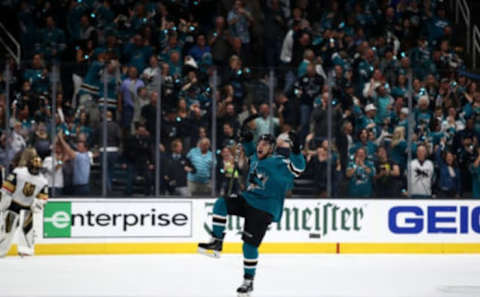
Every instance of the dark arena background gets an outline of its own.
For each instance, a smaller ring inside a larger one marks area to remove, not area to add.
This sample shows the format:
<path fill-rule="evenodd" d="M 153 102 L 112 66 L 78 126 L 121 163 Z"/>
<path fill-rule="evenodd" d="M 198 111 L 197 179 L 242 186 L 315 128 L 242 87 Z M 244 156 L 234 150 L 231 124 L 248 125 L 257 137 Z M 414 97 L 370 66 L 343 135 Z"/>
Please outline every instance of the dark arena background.
<path fill-rule="evenodd" d="M 218 197 L 247 200 L 242 193 L 266 190 L 279 204 L 280 219 L 269 226 L 260 248 L 254 291 L 238 296 L 361 297 L 480 297 L 480 239 L 480 23 L 476 17 L 480 11 L 480 1 L 454 0 L 104 0 L 0 0 L 0 179 L 3 184 L 0 199 L 0 296 L 214 296 L 237 296 L 236 288 L 250 264 L 243 240 L 250 235 L 239 216 L 219 216 Z M 282 158 L 289 179 L 268 189 L 270 178 L 248 153 L 247 144 L 256 145 L 255 157 L 261 156 L 266 133 L 272 137 L 270 158 Z M 226 229 L 221 259 L 213 259 L 197 254 L 197 244 L 214 236 L 219 224 Z M 296 148 L 306 167 L 302 172 L 294 162 Z"/>

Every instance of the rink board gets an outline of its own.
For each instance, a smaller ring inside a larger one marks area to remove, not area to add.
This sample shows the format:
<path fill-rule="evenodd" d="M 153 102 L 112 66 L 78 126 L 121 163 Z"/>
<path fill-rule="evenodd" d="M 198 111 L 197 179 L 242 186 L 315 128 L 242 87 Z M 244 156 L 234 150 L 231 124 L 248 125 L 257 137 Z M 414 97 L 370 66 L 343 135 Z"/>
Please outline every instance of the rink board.
<path fill-rule="evenodd" d="M 455 200 L 380 200 L 376 199 L 360 200 L 338 199 L 286 199 L 281 222 L 272 224 L 260 249 L 262 253 L 450 253 L 480 253 L 480 202 Z M 36 214 L 34 223 L 36 235 L 36 254 L 50 255 L 61 254 L 111 254 L 196 253 L 196 242 L 207 240 L 214 200 L 207 199 L 51 199 L 43 213 Z M 224 249 L 224 253 L 241 253 L 242 218 L 229 217 Z M 9 254 L 17 253 L 14 246 Z"/>

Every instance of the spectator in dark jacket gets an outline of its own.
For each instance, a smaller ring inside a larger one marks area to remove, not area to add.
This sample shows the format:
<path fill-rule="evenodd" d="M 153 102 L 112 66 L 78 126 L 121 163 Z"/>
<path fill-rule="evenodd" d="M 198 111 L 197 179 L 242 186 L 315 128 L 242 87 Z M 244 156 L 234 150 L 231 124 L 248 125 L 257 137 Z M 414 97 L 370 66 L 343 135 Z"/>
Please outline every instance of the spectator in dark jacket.
<path fill-rule="evenodd" d="M 166 166 L 165 164 L 166 170 L 164 176 L 164 180 L 166 181 L 167 185 L 168 192 L 175 195 L 179 195 L 182 197 L 190 197 L 190 193 L 187 186 L 187 172 L 193 172 L 194 168 L 190 161 L 186 157 L 183 151 L 183 145 L 181 140 L 175 139 L 171 144 L 171 153 L 167 155 Z"/>
<path fill-rule="evenodd" d="M 444 151 L 444 144 L 442 143 L 437 149 L 435 153 L 436 165 L 438 169 L 438 198 L 459 198 L 461 193 L 461 177 L 460 170 L 457 163 L 455 161 L 455 156 L 452 152 L 448 151 Z"/>
<path fill-rule="evenodd" d="M 144 177 L 144 192 L 145 196 L 150 196 L 153 183 L 153 179 L 152 172 L 154 168 L 153 161 L 154 160 L 152 150 L 152 141 L 150 136 L 143 123 L 136 123 L 136 129 L 135 134 L 130 136 L 127 140 L 125 148 L 125 157 L 127 164 L 123 166 L 127 168 L 127 178 L 126 195 L 131 195 L 133 192 L 133 186 L 134 180 L 138 177 Z"/>
<path fill-rule="evenodd" d="M 114 171 L 115 163 L 116 165 L 119 155 L 119 150 L 121 139 L 121 131 L 120 127 L 117 123 L 113 121 L 113 115 L 111 111 L 107 111 L 106 115 L 107 123 L 107 145 L 104 149 L 103 144 L 103 126 L 102 124 L 95 130 L 93 138 L 95 142 L 95 146 L 101 153 L 100 157 L 100 161 L 103 165 L 103 155 L 106 151 L 107 155 L 107 191 L 111 193 L 112 187 L 112 183 Z"/>

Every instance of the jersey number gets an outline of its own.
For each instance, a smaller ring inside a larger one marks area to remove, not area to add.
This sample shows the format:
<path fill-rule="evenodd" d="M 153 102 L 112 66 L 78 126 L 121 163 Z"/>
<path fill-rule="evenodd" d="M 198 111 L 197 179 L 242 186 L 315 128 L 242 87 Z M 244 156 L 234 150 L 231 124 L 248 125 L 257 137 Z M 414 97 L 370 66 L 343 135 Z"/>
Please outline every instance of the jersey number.
<path fill-rule="evenodd" d="M 27 197 L 33 196 L 35 188 L 35 184 L 32 184 L 28 182 L 25 182 L 23 189 L 23 194 Z"/>

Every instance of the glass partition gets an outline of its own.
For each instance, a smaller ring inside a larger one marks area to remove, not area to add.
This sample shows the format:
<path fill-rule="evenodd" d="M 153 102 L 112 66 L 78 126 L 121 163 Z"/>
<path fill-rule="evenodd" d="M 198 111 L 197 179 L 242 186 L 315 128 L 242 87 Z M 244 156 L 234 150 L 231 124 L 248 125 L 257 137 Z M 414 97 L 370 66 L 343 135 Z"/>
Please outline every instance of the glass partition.
<path fill-rule="evenodd" d="M 395 71 L 385 66 L 381 57 L 362 73 L 362 63 L 353 67 L 344 67 L 338 64 L 326 65 L 319 63 L 308 64 L 303 68 L 279 67 L 269 68 L 244 66 L 234 57 L 228 66 L 211 66 L 204 72 L 194 67 L 182 69 L 181 74 L 172 74 L 167 63 L 154 61 L 148 70 L 141 73 L 134 67 L 126 67 L 117 60 L 96 61 L 83 64 L 47 63 L 36 57 L 17 66 L 11 62 L 1 65 L 4 85 L 1 98 L 1 123 L 3 152 L 2 177 L 12 169 L 11 163 L 17 153 L 32 145 L 44 161 L 44 173 L 49 179 L 52 197 L 74 196 L 131 197 L 209 197 L 234 194 L 246 189 L 249 164 L 241 145 L 245 131 L 251 131 L 254 140 L 267 133 L 288 141 L 290 132 L 294 132 L 301 142 L 307 166 L 305 171 L 297 180 L 289 196 L 311 198 L 337 197 L 342 198 L 390 198 L 471 197 L 476 179 L 475 170 L 478 157 L 478 97 L 476 76 L 449 68 L 436 70 L 436 74 L 422 75 L 403 58 L 396 62 Z M 403 62 L 407 66 L 398 71 Z"/>

